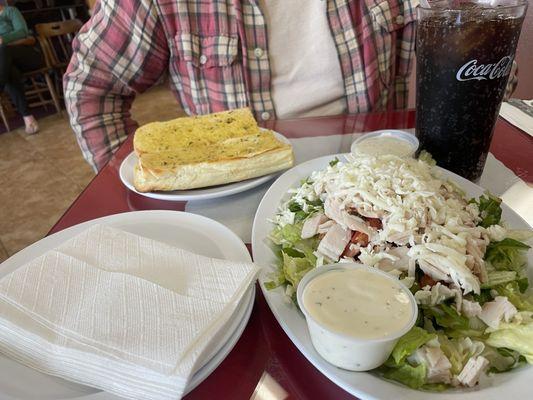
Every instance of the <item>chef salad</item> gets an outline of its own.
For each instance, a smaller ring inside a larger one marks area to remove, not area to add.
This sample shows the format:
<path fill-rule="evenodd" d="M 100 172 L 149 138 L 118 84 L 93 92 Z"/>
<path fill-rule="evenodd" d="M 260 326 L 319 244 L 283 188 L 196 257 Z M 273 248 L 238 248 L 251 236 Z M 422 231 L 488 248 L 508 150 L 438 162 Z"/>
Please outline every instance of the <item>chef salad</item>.
<path fill-rule="evenodd" d="M 501 219 L 501 200 L 487 193 L 476 199 L 468 199 L 459 187 L 438 175 L 438 171 L 427 160 L 401 158 L 393 155 L 373 156 L 358 155 L 342 162 L 334 158 L 325 169 L 313 172 L 299 187 L 291 190 L 289 199 L 281 206 L 273 221 L 275 227 L 269 238 L 276 246 L 279 257 L 278 273 L 266 284 L 267 288 L 284 287 L 286 295 L 294 300 L 298 283 L 308 271 L 326 264 L 340 262 L 358 262 L 381 269 L 396 277 L 413 292 L 419 308 L 417 324 L 398 341 L 389 359 L 376 372 L 384 377 L 416 389 L 443 390 L 452 387 L 473 387 L 483 375 L 507 371 L 525 363 L 533 363 L 533 292 L 528 290 L 527 263 L 528 240 L 533 233 L 508 229 Z"/>

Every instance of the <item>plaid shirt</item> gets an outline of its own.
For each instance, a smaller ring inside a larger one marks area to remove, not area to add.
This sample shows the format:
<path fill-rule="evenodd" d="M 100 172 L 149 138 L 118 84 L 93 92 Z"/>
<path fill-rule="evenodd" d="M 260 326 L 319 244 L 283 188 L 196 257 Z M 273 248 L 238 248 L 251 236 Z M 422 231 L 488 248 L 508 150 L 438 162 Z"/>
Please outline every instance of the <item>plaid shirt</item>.
<path fill-rule="evenodd" d="M 128 113 L 136 93 L 141 93 L 160 80 L 165 73 L 169 73 L 172 89 L 187 114 L 201 114 L 247 106 L 253 110 L 257 118 L 265 120 L 276 117 L 271 95 L 271 77 L 265 20 L 256 0 L 101 0 L 91 19 L 82 29 L 74 42 L 74 54 L 64 79 L 65 97 L 71 122 L 84 156 L 95 169 L 102 168 L 119 145 L 137 126 Z M 419 0 L 325 0 L 327 4 L 327 17 L 338 54 L 344 83 L 347 112 L 354 113 L 406 107 L 409 73 L 413 62 L 416 9 Z"/>

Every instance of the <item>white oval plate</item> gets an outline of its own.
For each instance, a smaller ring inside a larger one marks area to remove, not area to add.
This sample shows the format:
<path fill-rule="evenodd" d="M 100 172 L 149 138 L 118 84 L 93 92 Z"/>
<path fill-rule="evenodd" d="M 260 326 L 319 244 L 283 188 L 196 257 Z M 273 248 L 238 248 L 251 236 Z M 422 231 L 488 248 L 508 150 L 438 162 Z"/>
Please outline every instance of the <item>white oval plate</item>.
<path fill-rule="evenodd" d="M 282 287 L 269 291 L 264 286 L 264 282 L 269 280 L 268 274 L 276 269 L 276 258 L 269 245 L 266 238 L 273 228 L 272 223 L 268 222 L 275 214 L 281 202 L 288 199 L 287 189 L 299 187 L 301 181 L 307 177 L 314 171 L 325 168 L 336 155 L 330 155 L 308 161 L 289 170 L 279 177 L 272 185 L 261 201 L 254 220 L 252 235 L 252 245 L 254 261 L 264 269 L 259 281 L 265 297 L 278 322 L 295 345 L 312 364 L 332 381 L 351 394 L 362 399 L 386 399 L 425 400 L 429 399 L 480 400 L 512 397 L 517 400 L 531 398 L 531 380 L 533 376 L 533 367 L 527 366 L 508 373 L 498 374 L 485 379 L 477 387 L 470 389 L 459 389 L 438 393 L 417 391 L 395 383 L 384 380 L 373 374 L 361 372 L 352 372 L 337 368 L 322 359 L 312 345 L 304 317 L 294 304 L 285 300 Z M 451 172 L 439 168 L 446 177 L 455 182 L 471 197 L 477 197 L 485 192 L 482 188 Z M 525 221 L 503 203 L 503 219 L 514 229 L 532 229 Z M 529 280 L 533 279 L 533 258 L 530 251 L 529 258 Z M 337 154 L 338 158 L 347 156 L 344 154 Z"/>
<path fill-rule="evenodd" d="M 240 238 L 222 224 L 205 217 L 183 212 L 150 210 L 117 214 L 89 221 L 66 229 L 45 238 L 19 252 L 0 265 L 0 278 L 49 250 L 56 247 L 94 224 L 103 224 L 169 244 L 201 255 L 223 259 L 250 262 L 251 258 L 249 252 Z M 57 399 L 102 400 L 114 400 L 118 397 L 96 389 L 63 380 L 59 378 L 43 374 L 0 355 L 0 400 Z M 252 310 L 255 297 L 255 286 L 252 285 L 228 322 L 213 339 L 202 360 L 198 362 L 199 367 L 191 378 L 185 392 L 189 392 L 202 382 L 220 364 L 233 348 L 247 324 Z"/>
<path fill-rule="evenodd" d="M 119 171 L 120 178 L 123 184 L 130 190 L 140 195 L 151 198 L 168 201 L 181 201 L 204 200 L 227 196 L 245 191 L 257 187 L 273 178 L 280 173 L 275 173 L 254 178 L 238 182 L 204 188 L 185 190 L 168 191 L 140 192 L 135 189 L 133 181 L 134 167 L 137 163 L 138 159 L 135 153 L 131 152 L 122 162 Z M 284 136 L 274 131 L 276 138 L 283 142 L 290 144 L 290 141 Z"/>

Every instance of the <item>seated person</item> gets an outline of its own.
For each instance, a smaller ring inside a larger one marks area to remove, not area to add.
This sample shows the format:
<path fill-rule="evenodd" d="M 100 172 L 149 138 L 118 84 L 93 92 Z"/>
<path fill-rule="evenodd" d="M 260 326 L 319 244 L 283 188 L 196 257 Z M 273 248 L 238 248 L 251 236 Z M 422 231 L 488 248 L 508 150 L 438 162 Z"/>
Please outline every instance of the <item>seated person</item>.
<path fill-rule="evenodd" d="M 29 71 L 42 68 L 43 64 L 42 54 L 35 46 L 26 44 L 33 41 L 28 40 L 29 32 L 25 20 L 17 8 L 0 4 L 0 90 L 5 90 L 13 101 L 19 113 L 23 116 L 26 133 L 31 134 L 37 133 L 39 128 L 36 120 L 33 115 L 29 112 L 26 97 L 24 91 L 24 85 L 22 72 Z"/>
<path fill-rule="evenodd" d="M 277 0 L 184 0 L 174 1 L 152 0 L 107 0 L 97 2 L 91 19 L 82 29 L 73 43 L 74 53 L 64 79 L 65 100 L 71 123 L 84 156 L 95 170 L 101 170 L 118 147 L 138 125 L 131 119 L 130 108 L 136 94 L 144 92 L 168 73 L 173 93 L 188 114 L 202 114 L 248 106 L 259 120 L 361 113 L 405 108 L 407 104 L 408 80 L 413 63 L 417 0 L 345 0 L 341 1 Z"/>

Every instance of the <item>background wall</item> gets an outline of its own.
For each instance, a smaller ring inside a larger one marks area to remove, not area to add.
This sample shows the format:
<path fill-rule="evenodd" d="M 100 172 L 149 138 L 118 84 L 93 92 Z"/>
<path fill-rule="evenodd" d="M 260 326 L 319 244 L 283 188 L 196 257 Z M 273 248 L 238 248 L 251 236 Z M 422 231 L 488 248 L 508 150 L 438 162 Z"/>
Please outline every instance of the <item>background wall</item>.
<path fill-rule="evenodd" d="M 517 52 L 517 60 L 519 71 L 518 79 L 519 78 L 517 90 L 514 92 L 513 97 L 525 99 L 533 99 L 533 5 L 530 3 L 523 26 Z"/>

